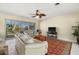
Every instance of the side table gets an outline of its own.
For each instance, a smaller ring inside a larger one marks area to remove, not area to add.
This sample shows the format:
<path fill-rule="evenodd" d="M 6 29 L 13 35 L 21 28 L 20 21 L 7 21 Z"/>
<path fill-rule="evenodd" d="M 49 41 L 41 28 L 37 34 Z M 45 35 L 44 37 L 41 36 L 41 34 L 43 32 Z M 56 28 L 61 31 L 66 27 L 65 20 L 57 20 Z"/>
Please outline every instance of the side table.
<path fill-rule="evenodd" d="M 8 55 L 8 46 L 4 44 L 5 45 L 1 44 L 3 45 L 0 44 L 0 55 Z"/>

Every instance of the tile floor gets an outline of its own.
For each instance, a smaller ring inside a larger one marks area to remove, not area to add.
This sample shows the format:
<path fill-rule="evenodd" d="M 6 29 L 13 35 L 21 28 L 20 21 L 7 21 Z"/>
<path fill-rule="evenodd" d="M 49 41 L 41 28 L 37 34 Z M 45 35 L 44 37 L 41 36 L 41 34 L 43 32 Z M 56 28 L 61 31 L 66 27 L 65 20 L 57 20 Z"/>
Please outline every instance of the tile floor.
<path fill-rule="evenodd" d="M 9 55 L 17 55 L 17 53 L 15 47 L 15 38 L 7 38 L 6 43 L 9 47 Z M 71 54 L 72 55 L 79 55 L 79 45 L 75 44 L 77 43 L 72 43 Z"/>
<path fill-rule="evenodd" d="M 79 45 L 75 43 L 73 43 L 72 46 L 71 51 L 71 55 L 79 55 Z"/>

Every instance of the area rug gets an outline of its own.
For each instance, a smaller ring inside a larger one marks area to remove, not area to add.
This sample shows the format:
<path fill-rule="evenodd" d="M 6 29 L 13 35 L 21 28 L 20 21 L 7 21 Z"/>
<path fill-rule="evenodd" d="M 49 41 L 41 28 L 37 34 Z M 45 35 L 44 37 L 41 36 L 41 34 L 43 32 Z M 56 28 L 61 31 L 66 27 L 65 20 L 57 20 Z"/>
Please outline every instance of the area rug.
<path fill-rule="evenodd" d="M 52 39 L 54 38 L 50 39 L 47 39 L 48 43 L 48 55 L 70 55 L 71 48 L 72 44 L 71 42 L 64 41 L 56 39 Z"/>
<path fill-rule="evenodd" d="M 39 40 L 42 41 L 47 41 L 48 43 L 48 51 L 47 55 L 70 55 L 71 51 L 71 49 L 72 43 L 70 42 L 64 41 L 59 39 L 53 38 L 49 38 L 45 36 L 41 35 L 37 35 L 39 36 L 35 36 L 34 38 Z"/>

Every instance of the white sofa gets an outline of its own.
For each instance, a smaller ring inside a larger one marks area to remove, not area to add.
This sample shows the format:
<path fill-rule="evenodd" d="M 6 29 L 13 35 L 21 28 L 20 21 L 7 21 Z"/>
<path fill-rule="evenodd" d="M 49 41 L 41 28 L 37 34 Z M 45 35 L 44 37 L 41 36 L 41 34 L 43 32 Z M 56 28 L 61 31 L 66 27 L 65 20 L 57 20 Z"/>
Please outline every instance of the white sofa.
<path fill-rule="evenodd" d="M 16 34 L 15 33 L 16 41 L 16 46 L 15 46 L 18 54 L 21 55 L 25 55 L 23 54 L 28 55 L 45 55 L 48 51 L 48 45 L 47 41 L 44 41 L 42 42 L 36 39 L 31 38 L 31 36 L 27 41 L 27 38 L 24 38 L 22 35 L 20 36 Z M 27 35 L 26 34 L 26 36 L 27 36 Z M 21 39 L 21 37 L 22 37 L 22 38 Z"/>

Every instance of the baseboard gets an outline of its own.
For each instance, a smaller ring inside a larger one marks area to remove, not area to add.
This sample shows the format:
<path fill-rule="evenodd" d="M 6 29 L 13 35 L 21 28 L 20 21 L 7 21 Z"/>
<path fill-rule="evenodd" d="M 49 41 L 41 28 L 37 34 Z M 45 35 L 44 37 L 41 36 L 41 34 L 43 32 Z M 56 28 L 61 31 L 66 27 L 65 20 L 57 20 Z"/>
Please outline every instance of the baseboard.
<path fill-rule="evenodd" d="M 74 40 L 67 38 L 58 37 L 59 40 L 62 40 L 71 42 L 75 43 L 76 42 L 75 38 Z"/>

